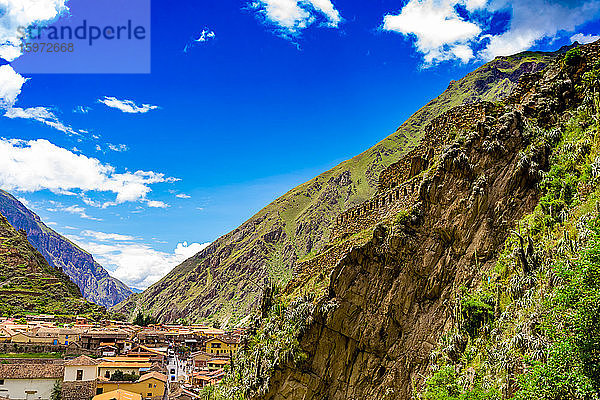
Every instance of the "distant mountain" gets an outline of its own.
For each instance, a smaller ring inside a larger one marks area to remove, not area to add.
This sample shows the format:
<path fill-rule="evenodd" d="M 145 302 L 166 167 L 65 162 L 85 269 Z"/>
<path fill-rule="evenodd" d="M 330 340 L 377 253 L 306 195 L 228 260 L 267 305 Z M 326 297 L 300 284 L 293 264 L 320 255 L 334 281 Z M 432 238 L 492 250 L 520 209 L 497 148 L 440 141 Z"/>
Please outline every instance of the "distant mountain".
<path fill-rule="evenodd" d="M 510 57 L 499 57 L 459 80 L 451 82 L 446 91 L 419 110 L 392 134 L 371 148 L 291 190 L 264 208 L 239 227 L 215 241 L 205 249 L 176 267 L 163 278 L 142 293 L 132 296 L 125 302 L 114 308 L 121 312 L 133 312 L 143 308 L 166 322 L 180 318 L 205 319 L 211 318 L 224 322 L 233 323 L 258 304 L 261 284 L 271 264 L 280 264 L 275 268 L 293 269 L 298 260 L 319 251 L 328 241 L 332 222 L 341 212 L 370 198 L 376 191 L 381 171 L 393 164 L 418 145 L 423 137 L 425 128 L 433 119 L 456 106 L 485 101 L 499 101 L 507 97 L 523 75 L 541 71 L 561 53 L 526 52 Z M 401 102 L 406 93 L 398 93 L 398 102 Z"/>
<path fill-rule="evenodd" d="M 18 230 L 24 230 L 29 241 L 42 255 L 51 266 L 62 269 L 79 288 L 85 298 L 97 304 L 107 307 L 111 307 L 129 297 L 133 293 L 125 284 L 110 276 L 106 270 L 93 259 L 92 255 L 82 249 L 44 224 L 38 216 L 26 207 L 13 196 L 5 191 L 0 190 L 0 211 L 14 228 Z"/>
<path fill-rule="evenodd" d="M 23 313 L 47 313 L 61 315 L 88 315 L 97 319 L 105 316 L 105 308 L 87 301 L 83 298 L 79 289 L 69 278 L 66 274 L 59 269 L 49 265 L 42 255 L 29 242 L 23 232 L 18 232 L 12 227 L 4 216 L 0 213 L 0 315 L 13 315 Z"/>

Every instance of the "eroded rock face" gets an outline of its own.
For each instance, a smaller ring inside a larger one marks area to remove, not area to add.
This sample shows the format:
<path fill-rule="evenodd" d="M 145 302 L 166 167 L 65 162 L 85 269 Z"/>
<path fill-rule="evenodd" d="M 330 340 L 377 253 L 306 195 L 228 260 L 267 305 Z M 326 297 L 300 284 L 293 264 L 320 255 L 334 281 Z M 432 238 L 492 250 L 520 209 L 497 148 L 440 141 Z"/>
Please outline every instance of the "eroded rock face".
<path fill-rule="evenodd" d="M 303 340 L 303 346 L 311 357 L 305 370 L 285 370 L 273 377 L 273 389 L 267 399 L 362 399 L 409 398 L 412 385 L 419 382 L 418 374 L 424 370 L 430 352 L 452 316 L 450 304 L 458 286 L 472 283 L 481 271 L 491 267 L 512 223 L 534 208 L 537 200 L 534 182 L 522 178 L 524 173 L 518 165 L 518 152 L 526 147 L 519 114 L 510 114 L 506 117 L 515 128 L 502 134 L 500 130 L 480 136 L 474 134 L 469 145 L 447 147 L 431 177 L 424 178 L 418 204 L 414 207 L 407 223 L 393 228 L 380 225 L 375 229 L 373 240 L 363 247 L 354 249 L 339 263 L 332 273 L 330 294 L 339 304 L 337 309 L 313 326 Z M 487 152 L 482 145 L 493 137 L 503 145 L 505 152 Z"/>
<path fill-rule="evenodd" d="M 337 302 L 337 309 L 318 317 L 301 339 L 301 346 L 310 356 L 304 365 L 283 367 L 272 376 L 270 390 L 262 399 L 351 400 L 410 399 L 413 389 L 423 383 L 429 356 L 443 332 L 449 328 L 452 321 L 452 304 L 460 285 L 471 286 L 480 281 L 482 273 L 493 267 L 504 242 L 515 223 L 534 208 L 538 201 L 537 183 L 543 170 L 547 169 L 551 143 L 529 146 L 535 133 L 527 125 L 540 124 L 547 128 L 560 123 L 563 111 L 577 102 L 574 88 L 582 71 L 567 70 L 558 64 L 529 80 L 507 106 L 500 106 L 496 115 L 488 117 L 461 140 L 444 148 L 434 164 L 421 181 L 418 197 L 408 216 L 400 225 L 391 226 L 378 225 L 370 242 L 349 252 L 332 271 L 328 298 Z M 599 45 L 592 45 L 584 51 L 588 63 L 596 62 Z"/>

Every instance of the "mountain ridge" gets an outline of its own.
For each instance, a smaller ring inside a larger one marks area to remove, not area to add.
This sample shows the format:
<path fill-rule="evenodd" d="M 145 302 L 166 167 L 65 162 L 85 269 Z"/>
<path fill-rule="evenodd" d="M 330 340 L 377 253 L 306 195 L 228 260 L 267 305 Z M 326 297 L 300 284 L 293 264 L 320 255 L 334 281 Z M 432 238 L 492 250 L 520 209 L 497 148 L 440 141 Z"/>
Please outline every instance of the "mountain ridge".
<path fill-rule="evenodd" d="M 0 212 L 0 282 L 0 314 L 10 316 L 28 313 L 40 313 L 60 315 L 88 315 L 96 318 L 106 316 L 106 309 L 84 299 L 77 285 L 60 269 L 50 265 L 28 240 L 24 231 L 17 231 Z"/>
<path fill-rule="evenodd" d="M 65 272 L 80 289 L 85 298 L 95 303 L 109 308 L 129 297 L 133 292 L 124 284 L 109 274 L 101 265 L 94 260 L 93 256 L 68 239 L 56 232 L 45 224 L 37 214 L 30 210 L 10 193 L 0 190 L 0 211 L 14 228 L 25 232 L 30 242 L 44 257 L 51 266 L 59 268 Z"/>
<path fill-rule="evenodd" d="M 185 317 L 207 320 L 216 319 L 221 323 L 236 321 L 256 305 L 258 300 L 257 288 L 266 274 L 267 266 L 274 257 L 288 271 L 293 270 L 298 259 L 319 249 L 326 243 L 333 219 L 344 210 L 369 198 L 376 190 L 380 172 L 416 146 L 422 137 L 422 130 L 428 121 L 455 106 L 483 100 L 498 100 L 507 96 L 523 74 L 539 72 L 558 55 L 560 51 L 552 53 L 527 52 L 509 57 L 500 57 L 470 73 L 459 81 L 452 82 L 446 91 L 416 112 L 391 135 L 385 138 L 369 149 L 289 191 L 265 207 L 233 231 L 219 238 L 206 249 L 177 266 L 165 277 L 142 293 L 116 306 L 115 310 L 122 312 L 147 311 L 167 322 Z"/>

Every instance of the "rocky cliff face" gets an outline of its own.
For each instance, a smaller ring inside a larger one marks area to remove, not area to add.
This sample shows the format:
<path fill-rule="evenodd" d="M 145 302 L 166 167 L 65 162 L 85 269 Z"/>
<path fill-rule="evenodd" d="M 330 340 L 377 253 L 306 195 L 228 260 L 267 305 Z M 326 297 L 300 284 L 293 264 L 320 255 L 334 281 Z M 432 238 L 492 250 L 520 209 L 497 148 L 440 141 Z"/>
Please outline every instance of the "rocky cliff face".
<path fill-rule="evenodd" d="M 170 321 L 182 317 L 196 319 L 212 316 L 220 320 L 233 322 L 253 308 L 258 301 L 257 282 L 261 282 L 267 272 L 265 266 L 275 252 L 280 252 L 280 261 L 292 270 L 297 260 L 312 252 L 317 252 L 327 243 L 332 224 L 338 214 L 370 197 L 377 189 L 380 172 L 395 162 L 417 145 L 424 134 L 424 128 L 434 118 L 456 106 L 482 100 L 496 100 L 506 97 L 512 90 L 521 75 L 541 70 L 556 57 L 558 53 L 524 53 L 515 56 L 499 58 L 450 85 L 447 90 L 416 113 L 391 135 L 370 149 L 290 191 L 270 204 L 235 230 L 220 238 L 200 253 L 182 263 L 160 281 L 142 293 L 117 306 L 116 311 L 127 312 L 144 308 L 163 320 Z"/>
<path fill-rule="evenodd" d="M 71 281 L 67 275 L 57 268 L 50 266 L 44 258 L 28 241 L 24 231 L 17 231 L 10 225 L 5 217 L 0 212 L 0 315 L 17 315 L 21 313 L 47 313 L 59 315 L 88 315 L 95 318 L 106 316 L 104 308 L 89 302 L 83 298 L 77 286 Z"/>
<path fill-rule="evenodd" d="M 124 284 L 118 280 L 110 276 L 106 270 L 94 260 L 92 256 L 44 224 L 37 215 L 28 209 L 14 197 L 5 191 L 0 190 L 0 211 L 14 228 L 25 232 L 29 241 L 43 256 L 51 266 L 58 268 L 65 272 L 80 289 L 85 298 L 95 303 L 106 307 L 110 307 L 124 300 L 132 294 L 131 290 Z"/>
<path fill-rule="evenodd" d="M 576 108 L 581 99 L 576 89 L 581 82 L 582 73 L 599 62 L 600 43 L 582 47 L 582 62 L 572 67 L 558 61 L 540 73 L 529 75 L 503 104 L 498 104 L 494 112 L 453 138 L 444 130 L 434 133 L 449 139 L 436 157 L 429 162 L 430 168 L 422 174 L 415 203 L 394 223 L 379 224 L 374 230 L 372 239 L 365 245 L 351 249 L 331 271 L 327 301 L 337 303 L 337 309 L 318 316 L 301 339 L 301 347 L 308 355 L 308 361 L 295 366 L 286 365 L 275 372 L 270 381 L 270 389 L 261 399 L 333 399 L 409 399 L 423 382 L 431 352 L 442 335 L 453 323 L 453 302 L 461 286 L 472 287 L 480 283 L 483 273 L 493 267 L 509 233 L 517 221 L 534 209 L 540 196 L 537 184 L 549 166 L 549 156 L 560 135 L 554 135 L 552 131 L 569 117 L 568 111 Z"/>

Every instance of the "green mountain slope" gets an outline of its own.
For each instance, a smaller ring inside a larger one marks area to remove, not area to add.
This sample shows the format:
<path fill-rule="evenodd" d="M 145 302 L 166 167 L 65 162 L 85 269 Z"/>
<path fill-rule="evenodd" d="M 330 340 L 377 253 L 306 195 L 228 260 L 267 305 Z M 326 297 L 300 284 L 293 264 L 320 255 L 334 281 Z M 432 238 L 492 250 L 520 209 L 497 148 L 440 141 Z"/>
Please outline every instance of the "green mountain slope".
<path fill-rule="evenodd" d="M 430 120 L 453 107 L 482 100 L 498 100 L 505 97 L 523 74 L 539 71 L 555 58 L 557 53 L 539 53 L 527 52 L 515 56 L 498 58 L 474 71 L 459 81 L 452 82 L 446 91 L 414 114 L 394 133 L 368 150 L 297 187 L 274 201 L 236 229 L 220 238 L 203 251 L 179 265 L 160 281 L 141 294 L 132 296 L 129 300 L 116 306 L 117 311 L 130 313 L 142 308 L 167 321 L 182 317 L 203 318 L 216 318 L 223 322 L 233 322 L 256 304 L 269 259 L 275 259 L 289 269 L 293 268 L 298 259 L 321 248 L 327 241 L 331 223 L 340 212 L 367 199 L 375 192 L 380 172 L 418 144 L 422 136 L 422 130 Z"/>
<path fill-rule="evenodd" d="M 106 270 L 93 259 L 92 255 L 77 246 L 44 224 L 37 215 L 27 208 L 12 195 L 0 189 L 0 211 L 15 229 L 24 230 L 29 241 L 44 257 L 51 266 L 59 268 L 66 273 L 79 288 L 86 299 L 102 306 L 110 307 L 126 299 L 132 292 L 125 284 L 110 276 Z"/>
<path fill-rule="evenodd" d="M 59 269 L 49 265 L 44 258 L 28 241 L 23 231 L 16 231 L 0 213 L 0 315 L 12 315 L 24 313 L 45 313 L 61 315 L 89 315 L 93 317 L 98 317 L 105 314 L 104 308 L 87 301 L 82 297 L 78 287 L 72 282 L 66 274 Z"/>

